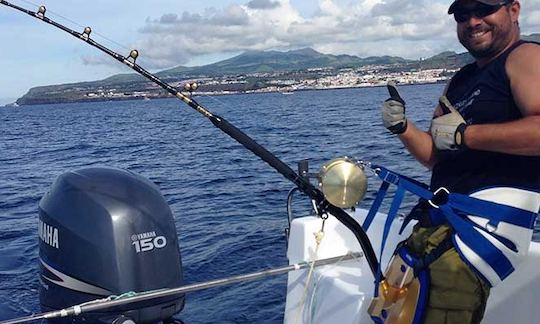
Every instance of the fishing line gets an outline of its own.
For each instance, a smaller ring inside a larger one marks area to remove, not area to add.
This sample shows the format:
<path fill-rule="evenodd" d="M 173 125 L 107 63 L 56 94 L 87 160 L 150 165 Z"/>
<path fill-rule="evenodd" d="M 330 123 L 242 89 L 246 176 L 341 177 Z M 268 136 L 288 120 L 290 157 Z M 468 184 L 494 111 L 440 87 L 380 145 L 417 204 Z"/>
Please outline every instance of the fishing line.
<path fill-rule="evenodd" d="M 217 103 L 224 108 L 233 109 L 235 108 L 231 105 L 227 103 L 222 100 L 220 100 L 217 98 L 216 98 L 217 96 L 210 95 L 204 94 L 198 94 L 195 96 L 203 98 L 207 98 Z"/>
<path fill-rule="evenodd" d="M 84 26 L 71 19 L 68 18 L 54 11 L 47 9 L 47 13 L 55 16 L 61 19 L 71 23 L 82 29 L 83 29 L 87 26 Z M 109 38 L 104 35 L 97 32 L 94 32 L 91 34 L 96 35 L 113 44 L 126 50 L 130 50 L 130 48 Z M 41 5 L 25 0 L 17 0 L 36 7 L 38 7 Z"/>
<path fill-rule="evenodd" d="M 132 49 L 127 46 L 112 39 L 96 31 L 92 31 L 92 35 L 95 35 L 104 40 L 114 45 L 123 49 L 124 50 L 129 51 Z M 47 9 L 47 14 L 53 15 L 74 25 L 81 29 L 83 29 L 87 26 L 82 25 L 76 21 L 64 16 L 57 12 Z M 40 5 L 27 0 L 17 0 L 22 2 L 39 8 Z M 142 57 L 138 59 L 148 64 L 151 60 Z"/>
<path fill-rule="evenodd" d="M 194 96 L 201 98 L 207 98 L 210 100 L 219 104 L 218 107 L 225 110 L 231 111 L 235 109 L 236 108 L 232 105 L 222 100 L 221 100 L 217 98 L 222 96 L 218 95 L 198 94 L 194 94 Z M 273 100 L 271 105 L 266 109 L 271 109 L 275 106 L 275 102 Z M 220 110 L 218 109 L 217 109 L 215 110 Z"/>

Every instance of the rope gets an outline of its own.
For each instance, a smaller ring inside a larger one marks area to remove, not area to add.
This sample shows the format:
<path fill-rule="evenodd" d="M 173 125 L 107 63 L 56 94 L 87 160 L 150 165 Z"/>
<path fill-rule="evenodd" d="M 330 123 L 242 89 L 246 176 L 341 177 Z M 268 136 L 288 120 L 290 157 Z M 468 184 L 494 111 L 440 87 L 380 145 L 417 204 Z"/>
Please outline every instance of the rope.
<path fill-rule="evenodd" d="M 92 305 L 94 304 L 98 304 L 111 301 L 128 298 L 133 297 L 138 295 L 139 294 L 133 291 L 129 291 L 120 295 L 111 295 L 105 298 L 93 300 L 77 305 L 76 306 L 79 310 L 84 306 Z"/>
<path fill-rule="evenodd" d="M 309 319 L 308 323 L 314 324 L 313 323 L 313 319 L 315 311 L 316 305 L 314 308 L 314 304 L 316 299 L 317 290 L 324 273 L 331 270 L 335 268 L 342 262 L 345 257 L 345 254 L 343 257 L 339 259 L 336 263 L 331 265 L 322 271 L 321 272 L 318 276 L 314 284 L 313 293 L 312 291 L 311 297 L 308 315 L 309 313 Z M 353 257 L 353 260 L 358 260 L 358 258 Z"/>
<path fill-rule="evenodd" d="M 117 296 L 118 295 L 113 295 L 109 297 L 112 300 L 116 300 L 133 297 L 138 295 L 137 293 L 133 291 L 128 291 L 130 292 L 127 292 Z"/>
<path fill-rule="evenodd" d="M 305 303 L 308 293 L 309 286 L 314 269 L 315 261 L 312 261 L 310 267 L 306 281 L 303 295 L 300 303 L 300 307 L 296 315 L 293 323 L 297 324 L 303 312 Z M 317 261 L 318 255 L 318 251 L 321 243 L 324 237 L 324 226 L 326 218 L 322 218 L 322 226 L 320 232 L 313 233 L 315 237 L 316 243 L 315 255 L 313 259 Z"/>

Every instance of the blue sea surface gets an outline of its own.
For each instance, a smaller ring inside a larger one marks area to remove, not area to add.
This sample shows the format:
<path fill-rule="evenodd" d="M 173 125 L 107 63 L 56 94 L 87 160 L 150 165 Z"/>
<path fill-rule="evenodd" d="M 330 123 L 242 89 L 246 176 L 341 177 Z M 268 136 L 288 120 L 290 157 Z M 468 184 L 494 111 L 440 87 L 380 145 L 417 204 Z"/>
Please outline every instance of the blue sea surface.
<path fill-rule="evenodd" d="M 286 239 L 283 231 L 287 227 L 286 196 L 293 185 L 270 167 L 214 126 L 206 119 L 176 99 L 47 105 L 0 109 L 0 321 L 39 312 L 38 287 L 38 265 L 37 210 L 39 201 L 56 178 L 64 172 L 92 166 L 111 166 L 136 172 L 158 184 L 174 215 L 183 262 L 186 283 L 194 283 L 286 265 Z M 424 182 L 429 181 L 429 172 L 410 157 L 399 141 L 383 128 L 380 116 L 380 105 L 388 96 L 385 88 L 352 89 L 296 92 L 292 96 L 276 93 L 211 97 L 197 97 L 200 103 L 238 127 L 295 169 L 298 161 L 309 158 L 312 172 L 332 158 L 345 155 L 378 163 Z M 286 293 L 286 275 L 218 288 L 188 294 L 185 309 L 177 317 L 187 323 L 282 323 Z M 419 127 L 427 129 L 434 106 L 444 85 L 401 86 L 402 95 L 408 102 L 408 115 Z M 368 207 L 380 183 L 372 176 L 367 197 L 360 207 Z M 414 204 L 416 198 L 409 196 L 404 205 L 404 213 Z"/>

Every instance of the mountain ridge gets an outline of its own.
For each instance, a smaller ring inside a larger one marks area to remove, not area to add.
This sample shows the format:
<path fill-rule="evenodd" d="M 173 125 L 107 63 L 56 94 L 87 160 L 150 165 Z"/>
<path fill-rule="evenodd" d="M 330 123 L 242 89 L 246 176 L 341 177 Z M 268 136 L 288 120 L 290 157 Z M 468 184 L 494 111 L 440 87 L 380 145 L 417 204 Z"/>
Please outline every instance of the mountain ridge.
<path fill-rule="evenodd" d="M 397 71 L 406 71 L 422 69 L 456 69 L 475 60 L 469 54 L 446 51 L 425 59 L 411 60 L 393 56 L 373 56 L 362 58 L 357 56 L 344 54 L 338 55 L 320 53 L 310 47 L 282 52 L 273 50 L 267 51 L 248 51 L 225 60 L 206 65 L 193 67 L 179 66 L 157 72 L 157 76 L 170 83 L 179 83 L 183 80 L 243 75 L 247 76 L 286 73 L 299 73 L 306 71 L 320 69 L 332 69 L 336 70 L 369 66 L 383 66 L 387 69 Z M 80 101 L 82 97 L 102 89 L 117 88 L 127 94 L 145 91 L 159 91 L 158 87 L 137 73 L 124 73 L 113 75 L 101 80 L 35 87 L 31 88 L 26 94 L 17 100 L 19 105 L 30 104 Z M 263 84 L 266 79 L 258 80 L 246 77 L 246 86 L 232 89 L 244 91 L 252 87 L 257 88 Z M 522 36 L 524 40 L 540 42 L 540 33 Z M 167 96 L 164 92 L 160 96 Z"/>
<path fill-rule="evenodd" d="M 246 52 L 225 60 L 203 66 L 191 67 L 180 66 L 154 73 L 161 79 L 174 85 L 186 80 L 245 75 L 261 75 L 263 80 L 259 80 L 255 77 L 248 77 L 245 86 L 235 86 L 225 90 L 230 91 L 243 91 L 262 88 L 266 86 L 267 74 L 298 73 L 305 71 L 321 69 L 334 69 L 357 68 L 372 65 L 392 67 L 398 70 L 421 69 L 446 66 L 441 60 L 433 63 L 430 59 L 422 60 L 408 60 L 400 57 L 388 56 L 374 56 L 363 58 L 345 54 L 341 55 L 323 54 L 310 48 L 305 48 L 286 52 L 272 51 L 254 51 Z M 112 97 L 104 95 L 97 95 L 92 98 L 87 98 L 90 93 L 108 93 L 105 89 L 112 89 L 125 94 L 159 92 L 155 97 L 164 97 L 168 95 L 157 86 L 137 73 L 125 73 L 113 75 L 102 80 L 33 87 L 23 96 L 15 102 L 20 105 L 43 104 L 92 100 L 122 100 L 121 97 Z M 460 55 L 451 51 L 453 66 L 461 64 L 463 60 Z"/>

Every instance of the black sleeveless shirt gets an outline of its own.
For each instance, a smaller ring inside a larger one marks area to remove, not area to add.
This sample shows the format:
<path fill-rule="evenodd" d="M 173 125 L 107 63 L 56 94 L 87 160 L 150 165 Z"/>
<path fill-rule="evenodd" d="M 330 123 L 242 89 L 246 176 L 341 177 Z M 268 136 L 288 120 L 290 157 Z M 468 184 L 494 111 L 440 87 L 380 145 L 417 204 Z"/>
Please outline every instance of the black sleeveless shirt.
<path fill-rule="evenodd" d="M 540 156 L 530 157 L 467 149 L 460 151 L 439 151 L 438 160 L 434 167 L 431 182 L 431 189 L 435 190 L 440 187 L 445 187 L 453 192 L 468 193 L 482 189 L 497 186 L 509 186 L 536 191 L 540 190 Z M 503 123 L 519 119 L 523 117 L 513 98 L 505 66 L 508 57 L 515 48 L 527 42 L 519 41 L 486 66 L 480 68 L 474 63 L 465 66 L 452 78 L 446 94 L 449 100 L 460 113 L 469 125 Z"/>

